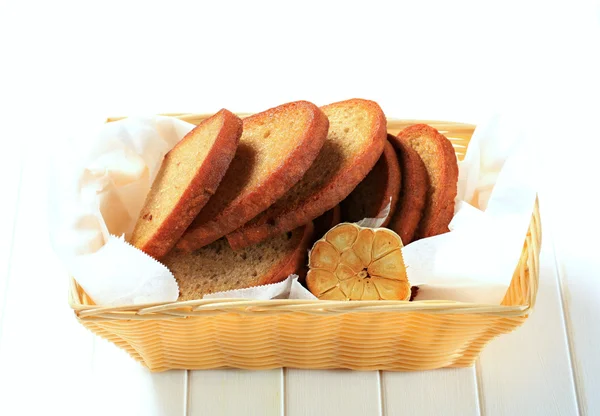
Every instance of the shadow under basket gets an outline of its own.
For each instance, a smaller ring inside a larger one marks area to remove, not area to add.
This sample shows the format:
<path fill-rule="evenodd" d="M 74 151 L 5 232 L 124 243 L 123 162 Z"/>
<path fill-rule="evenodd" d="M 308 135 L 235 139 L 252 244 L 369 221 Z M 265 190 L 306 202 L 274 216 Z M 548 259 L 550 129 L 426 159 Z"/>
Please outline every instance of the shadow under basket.
<path fill-rule="evenodd" d="M 500 305 L 480 304 L 449 301 L 359 301 L 277 300 L 261 301 L 237 299 L 200 300 L 119 307 L 101 307 L 95 305 L 72 277 L 69 301 L 79 322 L 97 335 L 117 345 L 150 370 L 231 368 L 254 369 L 288 368 L 409 371 L 471 366 L 482 350 L 492 339 L 512 331 L 522 325 L 534 306 L 538 288 L 541 227 L 537 199 L 521 255 L 505 297 Z M 388 119 L 388 133 L 395 134 L 411 124 L 426 123 L 437 129 L 452 141 L 458 158 L 462 160 L 474 129 L 473 125 L 425 120 L 398 120 Z M 169 114 L 196 125 L 210 115 L 194 114 Z"/>

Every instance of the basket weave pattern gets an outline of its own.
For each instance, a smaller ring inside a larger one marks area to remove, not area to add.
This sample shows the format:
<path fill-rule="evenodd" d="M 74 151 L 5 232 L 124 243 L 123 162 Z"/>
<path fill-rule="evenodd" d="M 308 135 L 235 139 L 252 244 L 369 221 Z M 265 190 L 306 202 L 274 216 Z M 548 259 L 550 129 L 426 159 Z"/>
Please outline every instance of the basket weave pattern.
<path fill-rule="evenodd" d="M 500 306 L 449 301 L 371 301 L 349 302 L 313 300 L 277 300 L 261 301 L 237 299 L 215 299 L 120 307 L 100 307 L 95 305 L 72 278 L 69 301 L 80 323 L 99 336 L 115 344 L 153 372 L 171 369 L 203 369 L 229 367 L 248 369 L 265 369 L 282 367 L 319 369 L 342 368 L 358 370 L 381 370 L 402 371 L 471 366 L 482 349 L 495 337 L 513 331 L 524 322 L 535 303 L 539 276 L 539 254 L 542 235 L 537 200 L 524 246 L 509 288 Z M 436 128 L 452 141 L 459 159 L 463 158 L 475 126 L 464 124 L 416 120 L 388 120 L 388 130 L 392 135 L 412 124 L 424 122 Z M 192 114 L 176 114 L 183 120 L 196 124 L 208 116 Z"/>

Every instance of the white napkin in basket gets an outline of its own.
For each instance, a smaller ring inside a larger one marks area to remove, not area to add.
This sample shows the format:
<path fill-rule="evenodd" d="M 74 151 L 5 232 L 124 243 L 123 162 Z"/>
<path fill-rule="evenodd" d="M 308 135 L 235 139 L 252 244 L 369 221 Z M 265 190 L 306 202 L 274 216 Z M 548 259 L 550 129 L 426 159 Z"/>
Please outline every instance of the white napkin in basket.
<path fill-rule="evenodd" d="M 448 233 L 420 240 L 407 245 L 403 250 L 409 281 L 420 288 L 416 300 L 433 299 L 460 300 L 480 303 L 499 304 L 506 292 L 519 259 L 532 214 L 536 196 L 539 165 L 534 151 L 537 137 L 527 124 L 506 116 L 494 116 L 475 131 L 464 159 L 459 165 L 459 180 L 455 214 Z"/>
<path fill-rule="evenodd" d="M 50 209 L 50 236 L 53 247 L 72 275 L 96 304 L 110 306 L 156 302 L 177 301 L 178 291 L 177 282 L 167 268 L 125 241 L 132 231 L 147 194 L 157 174 L 165 154 L 195 126 L 172 117 L 153 116 L 149 117 L 132 117 L 92 128 L 88 125 L 80 130 L 77 136 L 55 156 L 53 174 L 49 185 Z"/>

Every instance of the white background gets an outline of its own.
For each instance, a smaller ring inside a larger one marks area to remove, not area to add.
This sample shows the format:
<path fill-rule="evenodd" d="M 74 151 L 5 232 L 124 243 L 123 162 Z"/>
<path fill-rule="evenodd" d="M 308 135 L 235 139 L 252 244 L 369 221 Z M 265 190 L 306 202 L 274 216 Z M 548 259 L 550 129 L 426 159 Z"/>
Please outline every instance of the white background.
<path fill-rule="evenodd" d="M 167 415 L 194 414 L 428 414 L 543 415 L 600 414 L 600 359 L 596 349 L 600 339 L 600 278 L 597 210 L 600 103 L 600 6 L 593 2 L 462 1 L 346 2 L 237 2 L 28 1 L 0 0 L 0 212 L 0 415 L 59 414 Z M 78 325 L 67 305 L 65 275 L 48 247 L 45 184 L 49 151 L 69 151 L 60 145 L 70 130 L 85 140 L 75 123 L 83 119 L 148 112 L 212 112 L 224 107 L 234 111 L 257 111 L 301 98 L 321 105 L 355 96 L 378 101 L 390 118 L 436 119 L 478 123 L 494 110 L 527 116 L 544 133 L 537 156 L 544 162 L 540 187 L 544 233 L 541 282 L 536 312 L 522 329 L 490 344 L 475 368 L 408 374 L 293 371 L 250 372 L 173 372 L 153 377 L 114 347 L 98 340 Z"/>

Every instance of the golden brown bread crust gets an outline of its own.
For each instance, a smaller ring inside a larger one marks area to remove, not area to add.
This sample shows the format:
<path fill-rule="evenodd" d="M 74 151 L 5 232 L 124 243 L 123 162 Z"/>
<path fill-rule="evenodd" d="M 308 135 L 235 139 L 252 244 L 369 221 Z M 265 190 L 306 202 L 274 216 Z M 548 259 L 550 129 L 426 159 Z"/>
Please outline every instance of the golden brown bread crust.
<path fill-rule="evenodd" d="M 365 178 L 340 205 L 341 209 L 341 220 L 344 222 L 357 222 L 365 218 L 375 218 L 390 203 L 390 210 L 389 214 L 380 227 L 386 227 L 389 223 L 396 208 L 401 185 L 401 173 L 397 156 L 393 147 L 388 141 L 385 145 L 383 153 L 373 168 Z"/>
<path fill-rule="evenodd" d="M 381 155 L 386 141 L 387 129 L 387 124 L 385 116 L 378 104 L 372 101 L 360 99 L 352 99 L 321 107 L 326 115 L 329 110 L 346 107 L 350 108 L 361 107 L 372 116 L 371 124 L 369 130 L 368 144 L 349 166 L 337 172 L 335 177 L 323 186 L 315 190 L 309 197 L 299 201 L 294 199 L 291 193 L 285 195 L 268 209 L 260 214 L 242 227 L 227 235 L 227 239 L 231 247 L 236 250 L 258 243 L 270 237 L 295 228 L 304 224 L 314 219 L 341 202 L 365 177 L 375 164 Z M 304 177 L 312 176 L 307 173 Z"/>
<path fill-rule="evenodd" d="M 217 137 L 201 164 L 197 167 L 193 178 L 177 203 L 156 231 L 147 241 L 137 245 L 136 231 L 134 230 L 131 243 L 154 258 L 159 259 L 171 250 L 189 225 L 215 192 L 235 154 L 239 139 L 242 133 L 242 120 L 227 109 L 223 109 L 201 123 L 193 129 L 175 146 L 166 155 L 161 165 L 161 169 L 172 163 L 179 163 L 172 157 L 187 139 L 192 138 L 195 131 L 202 128 L 216 118 L 222 118 L 222 124 Z M 141 211 L 138 223 L 145 221 L 152 221 L 152 213 L 145 211 L 146 205 Z"/>
<path fill-rule="evenodd" d="M 314 227 L 312 222 L 308 222 L 307 224 L 292 231 L 292 239 L 298 241 L 296 249 L 288 257 L 284 259 L 278 264 L 272 268 L 270 273 L 263 275 L 260 279 L 258 285 L 276 283 L 284 280 L 292 273 L 298 274 L 301 280 L 306 274 L 306 268 L 309 246 L 312 241 L 314 233 Z"/>
<path fill-rule="evenodd" d="M 415 234 L 415 239 L 425 238 L 441 234 L 449 231 L 448 226 L 453 216 L 455 200 L 457 194 L 458 166 L 454 148 L 449 140 L 432 127 L 425 124 L 418 124 L 409 127 L 400 132 L 398 137 L 406 141 L 417 152 L 424 163 L 428 173 L 430 186 L 427 196 L 427 200 L 422 218 Z"/>
<path fill-rule="evenodd" d="M 415 150 L 411 148 L 405 140 L 392 135 L 388 135 L 388 139 L 393 145 L 396 151 L 399 163 L 402 177 L 401 190 L 399 196 L 398 204 L 389 224 L 388 227 L 396 232 L 401 238 L 405 246 L 413 241 L 414 235 L 422 216 L 426 201 L 427 192 L 429 187 L 429 181 L 426 169 L 424 164 Z"/>
<path fill-rule="evenodd" d="M 255 125 L 264 125 L 277 113 L 290 108 L 310 114 L 310 123 L 298 140 L 298 145 L 288 154 L 278 154 L 272 156 L 281 158 L 281 162 L 268 178 L 251 192 L 226 202 L 225 206 L 217 201 L 210 201 L 193 222 L 177 245 L 180 250 L 191 251 L 207 245 L 230 232 L 240 227 L 271 205 L 296 183 L 301 179 L 319 153 L 326 139 L 329 126 L 329 121 L 323 111 L 313 104 L 305 100 L 285 104 L 251 116 L 243 120 L 245 130 L 250 129 Z M 227 186 L 227 175 L 222 186 Z M 243 161 L 248 164 L 252 161 Z"/>

